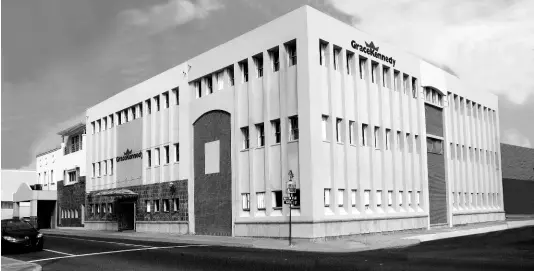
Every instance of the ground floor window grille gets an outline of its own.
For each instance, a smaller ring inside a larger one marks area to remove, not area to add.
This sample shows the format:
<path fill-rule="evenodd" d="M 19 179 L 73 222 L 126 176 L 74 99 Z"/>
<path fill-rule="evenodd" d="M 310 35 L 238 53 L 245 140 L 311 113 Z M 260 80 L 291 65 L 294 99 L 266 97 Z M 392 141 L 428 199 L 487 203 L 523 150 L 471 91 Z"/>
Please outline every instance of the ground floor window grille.
<path fill-rule="evenodd" d="M 242 196 L 242 207 L 243 211 L 249 211 L 250 209 L 250 194 L 248 193 L 243 193 Z"/>
<path fill-rule="evenodd" d="M 257 193 L 257 209 L 260 210 L 265 210 L 265 192 L 261 192 Z"/>

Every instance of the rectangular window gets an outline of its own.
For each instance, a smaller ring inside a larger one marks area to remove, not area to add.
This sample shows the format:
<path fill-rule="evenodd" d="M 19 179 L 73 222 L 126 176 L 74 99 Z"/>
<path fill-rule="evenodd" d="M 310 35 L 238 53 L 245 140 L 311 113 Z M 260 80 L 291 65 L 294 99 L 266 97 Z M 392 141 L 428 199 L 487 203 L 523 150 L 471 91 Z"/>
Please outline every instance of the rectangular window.
<path fill-rule="evenodd" d="M 400 131 L 397 131 L 396 138 L 397 150 L 402 150 L 402 140 L 401 142 L 402 136 Z"/>
<path fill-rule="evenodd" d="M 257 202 L 257 209 L 260 210 L 264 210 L 266 209 L 265 202 L 265 192 L 258 192 L 257 194 L 256 192 Z"/>
<path fill-rule="evenodd" d="M 378 63 L 373 61 L 371 63 L 371 69 L 372 83 L 376 83 L 378 70 Z"/>
<path fill-rule="evenodd" d="M 160 164 L 160 148 L 155 148 L 155 166 L 159 166 Z"/>
<path fill-rule="evenodd" d="M 110 164 L 109 162 L 110 166 L 110 169 L 109 174 L 112 175 L 113 175 L 114 171 L 114 166 L 113 162 L 114 163 L 113 159 L 110 159 Z"/>
<path fill-rule="evenodd" d="M 281 141 L 281 134 L 280 119 L 275 119 L 277 120 L 272 120 L 271 122 L 273 133 L 275 139 L 275 143 L 280 143 Z"/>
<path fill-rule="evenodd" d="M 293 117 L 289 117 L 290 131 L 290 135 L 289 140 L 291 141 L 298 140 L 299 138 L 298 118 L 298 117 L 299 116 L 291 116 Z"/>
<path fill-rule="evenodd" d="M 173 89 L 172 88 L 172 92 L 175 99 L 175 105 L 179 105 L 179 88 L 177 87 Z"/>
<path fill-rule="evenodd" d="M 160 210 L 160 204 L 159 200 L 154 200 L 154 212 L 159 212 Z"/>
<path fill-rule="evenodd" d="M 165 164 L 169 164 L 170 160 L 169 146 L 167 145 L 168 146 L 164 146 L 165 162 Z"/>
<path fill-rule="evenodd" d="M 382 203 L 382 190 L 376 190 L 376 193 L 375 198 L 377 207 L 381 207 Z"/>
<path fill-rule="evenodd" d="M 68 173 L 68 177 L 69 183 L 77 182 L 76 181 L 76 171 L 72 171 Z M 51 176 L 53 176 L 52 174 Z"/>
<path fill-rule="evenodd" d="M 291 207 L 300 207 L 300 189 L 296 189 L 295 193 L 293 195 L 292 193 L 293 203 Z"/>
<path fill-rule="evenodd" d="M 352 145 L 354 145 L 355 140 L 354 135 L 354 126 L 355 122 L 353 121 L 349 121 L 349 143 Z"/>
<path fill-rule="evenodd" d="M 148 200 L 145 201 L 146 208 L 146 212 L 150 213 L 151 211 L 151 202 Z"/>
<path fill-rule="evenodd" d="M 107 165 L 107 161 L 105 161 L 107 160 L 103 161 L 104 175 L 103 173 L 104 176 L 107 175 L 107 168 L 108 170 Z"/>
<path fill-rule="evenodd" d="M 421 145 L 419 141 L 418 135 L 415 135 L 414 138 L 414 140 L 416 152 L 418 155 L 420 152 L 420 147 Z"/>
<path fill-rule="evenodd" d="M 249 149 L 249 128 L 247 127 L 242 127 L 241 130 L 242 134 L 242 138 L 243 142 L 242 149 L 247 150 L 245 149 Z"/>
<path fill-rule="evenodd" d="M 408 197 L 407 202 L 408 200 L 408 206 L 410 206 L 411 208 L 412 204 L 412 191 L 408 191 Z"/>
<path fill-rule="evenodd" d="M 320 40 L 319 47 L 319 57 L 320 65 L 322 66 L 326 66 L 326 60 L 325 55 L 327 44 L 328 43 L 322 42 Z"/>
<path fill-rule="evenodd" d="M 107 210 L 106 205 L 106 203 L 103 203 L 101 207 L 103 215 L 104 214 L 106 213 L 106 208 Z M 69 214 L 69 216 L 73 216 L 71 215 Z"/>
<path fill-rule="evenodd" d="M 96 169 L 95 163 L 92 163 L 92 177 L 95 177 L 95 171 L 96 173 L 95 167 Z"/>
<path fill-rule="evenodd" d="M 403 192 L 401 189 L 398 193 L 398 196 L 399 206 L 402 206 L 403 200 Z"/>
<path fill-rule="evenodd" d="M 410 133 L 406 133 L 406 143 L 408 150 L 407 148 L 408 153 L 412 153 L 412 141 L 410 135 Z"/>
<path fill-rule="evenodd" d="M 339 207 L 343 207 L 344 203 L 344 189 L 338 189 L 337 202 Z"/>
<path fill-rule="evenodd" d="M 417 96 L 417 89 L 418 91 L 417 84 L 417 78 L 413 78 L 412 76 L 412 94 L 413 98 L 417 98 L 418 94 Z"/>
<path fill-rule="evenodd" d="M 367 59 L 362 57 L 360 57 L 359 60 L 359 71 L 360 79 L 365 79 L 366 71 L 366 67 Z"/>
<path fill-rule="evenodd" d="M 177 198 L 173 199 L 173 211 L 177 212 L 178 210 L 179 212 L 180 203 L 179 205 L 179 200 L 180 199 Z"/>
<path fill-rule="evenodd" d="M 107 126 L 107 118 L 105 117 L 101 120 L 103 120 L 103 129 L 101 130 L 106 130 Z"/>
<path fill-rule="evenodd" d="M 246 60 L 239 62 L 239 66 L 241 71 L 242 82 L 248 82 L 248 64 L 247 60 Z"/>
<path fill-rule="evenodd" d="M 50 179 L 51 185 L 54 185 L 54 177 L 53 170 L 51 170 L 50 175 Z"/>
<path fill-rule="evenodd" d="M 360 141 L 361 146 L 368 146 L 368 125 L 366 124 L 362 124 L 361 135 L 361 143 Z"/>
<path fill-rule="evenodd" d="M 366 210 L 368 210 L 370 207 L 370 192 L 372 191 L 368 190 L 364 190 L 364 205 Z"/>
<path fill-rule="evenodd" d="M 348 75 L 353 74 L 352 69 L 354 58 L 354 53 L 350 52 L 351 51 L 346 51 L 346 70 Z"/>
<path fill-rule="evenodd" d="M 339 70 L 340 55 L 341 49 L 342 48 L 336 47 L 334 45 L 333 52 L 333 60 L 334 70 Z"/>
<path fill-rule="evenodd" d="M 385 142 L 386 146 L 386 150 L 389 150 L 390 149 L 391 139 L 391 129 L 386 129 Z"/>
<path fill-rule="evenodd" d="M 232 66 L 227 69 L 230 83 L 230 86 L 234 86 L 235 79 L 234 76 L 234 71 L 233 66 Z"/>
<path fill-rule="evenodd" d="M 343 142 L 342 133 L 342 128 L 343 122 L 341 118 L 336 118 L 336 142 L 341 143 Z"/>
<path fill-rule="evenodd" d="M 256 124 L 257 140 L 257 145 L 258 147 L 262 147 L 265 145 L 265 141 L 264 124 L 262 123 L 258 124 Z"/>
<path fill-rule="evenodd" d="M 388 206 L 392 206 L 393 202 L 393 192 L 394 191 L 390 190 L 388 192 Z"/>
<path fill-rule="evenodd" d="M 357 190 L 352 190 L 351 193 L 351 205 L 352 207 L 356 207 L 357 201 Z"/>
<path fill-rule="evenodd" d="M 146 109 L 147 113 L 147 114 L 151 114 L 151 100 L 149 99 L 145 101 L 146 106 L 147 110 Z"/>
<path fill-rule="evenodd" d="M 243 211 L 250 211 L 250 194 L 248 193 L 243 193 L 242 196 L 242 207 Z"/>
<path fill-rule="evenodd" d="M 296 41 L 294 40 L 292 41 L 285 44 L 287 45 L 285 45 L 288 57 L 288 62 L 289 66 L 292 66 L 297 64 L 297 58 L 296 45 Z"/>
<path fill-rule="evenodd" d="M 393 84 L 394 82 L 394 88 L 393 86 L 394 91 L 399 91 L 400 79 L 400 72 L 396 70 L 394 70 L 394 79 Z"/>
<path fill-rule="evenodd" d="M 280 65 L 279 60 L 279 52 L 278 47 L 276 47 L 268 51 L 270 56 L 271 64 L 271 65 L 273 72 L 278 72 L 279 70 Z"/>
<path fill-rule="evenodd" d="M 382 69 L 382 83 L 383 87 L 390 88 L 390 68 L 386 66 L 383 66 Z"/>
<path fill-rule="evenodd" d="M 224 71 L 219 71 L 221 72 L 216 73 L 217 86 L 218 90 L 222 90 L 224 87 Z"/>
<path fill-rule="evenodd" d="M 150 167 L 152 166 L 151 151 L 149 150 L 146 151 L 147 157 L 147 166 Z"/>
<path fill-rule="evenodd" d="M 192 84 L 194 84 L 196 97 L 197 99 L 202 97 L 202 85 L 200 80 L 197 81 Z"/>
<path fill-rule="evenodd" d="M 282 191 L 280 190 L 278 191 L 272 191 L 272 206 L 275 210 L 276 209 L 282 208 Z"/>
<path fill-rule="evenodd" d="M 169 91 L 165 92 L 162 94 L 164 102 L 164 108 L 169 108 L 170 106 L 169 96 L 169 92 L 167 92 Z M 135 113 L 135 108 L 134 111 Z"/>
<path fill-rule="evenodd" d="M 97 163 L 98 171 L 98 177 L 102 176 L 101 175 L 101 162 L 99 162 Z"/>
<path fill-rule="evenodd" d="M 169 212 L 170 210 L 170 204 L 169 199 L 163 199 L 163 212 Z"/>
<path fill-rule="evenodd" d="M 95 122 L 91 122 L 92 132 L 92 134 L 95 134 L 96 129 L 95 128 Z"/>
<path fill-rule="evenodd" d="M 208 95 L 213 93 L 213 84 L 211 75 L 209 75 L 204 78 L 206 86 L 206 90 Z"/>
<path fill-rule="evenodd" d="M 376 126 L 375 125 L 374 132 L 374 145 L 375 149 L 380 149 L 380 127 Z"/>
<path fill-rule="evenodd" d="M 405 74 L 403 74 L 403 93 L 406 94 L 408 93 L 408 88 L 409 80 L 408 82 L 409 76 Z"/>
<path fill-rule="evenodd" d="M 263 77 L 263 56 L 261 53 L 253 57 L 253 59 L 256 69 L 256 77 L 259 78 Z"/>
<path fill-rule="evenodd" d="M 113 206 L 112 208 L 113 204 L 112 203 L 108 203 L 108 212 L 111 214 L 113 211 Z"/>
<path fill-rule="evenodd" d="M 175 157 L 175 162 L 179 162 L 180 160 L 180 154 L 179 147 L 179 143 L 175 143 L 174 145 Z"/>
<path fill-rule="evenodd" d="M 156 107 L 156 111 L 160 111 L 160 100 L 159 96 L 155 96 L 154 98 L 154 102 Z"/>
<path fill-rule="evenodd" d="M 329 207 L 330 205 L 330 193 L 331 189 L 326 189 L 325 187 L 324 192 L 324 205 L 325 207 Z"/>
<path fill-rule="evenodd" d="M 114 120 L 113 115 L 109 115 L 108 117 L 109 121 L 108 119 L 109 126 L 111 129 L 114 125 Z"/>
<path fill-rule="evenodd" d="M 328 119 L 329 117 L 325 115 L 322 115 L 322 137 L 323 141 L 327 141 L 328 139 Z"/>

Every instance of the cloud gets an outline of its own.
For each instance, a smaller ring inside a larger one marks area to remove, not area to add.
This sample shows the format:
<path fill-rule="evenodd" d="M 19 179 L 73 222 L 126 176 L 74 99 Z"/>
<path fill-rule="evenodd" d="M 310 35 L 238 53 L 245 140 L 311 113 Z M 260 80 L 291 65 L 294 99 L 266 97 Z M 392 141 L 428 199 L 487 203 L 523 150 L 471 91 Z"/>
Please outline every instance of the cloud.
<path fill-rule="evenodd" d="M 166 3 L 152 6 L 146 9 L 131 9 L 123 11 L 118 15 L 119 21 L 127 28 L 131 27 L 141 29 L 150 34 L 156 33 L 178 25 L 181 25 L 193 20 L 206 18 L 210 12 L 223 8 L 223 5 L 217 0 L 199 0 L 195 2 L 187 0 L 170 0 Z"/>
<path fill-rule="evenodd" d="M 518 131 L 517 129 L 512 128 L 504 131 L 504 137 L 502 141 L 505 143 L 514 145 L 519 146 L 530 148 L 532 147 L 530 140 L 525 136 Z"/>
<path fill-rule="evenodd" d="M 451 68 L 462 80 L 468 88 L 478 91 L 488 91 L 506 96 L 509 100 L 517 104 L 525 103 L 529 95 L 534 95 L 534 34 L 534 0 L 496 0 L 492 1 L 472 0 L 437 0 L 433 1 L 411 0 L 388 1 L 384 0 L 329 0 L 329 3 L 341 13 L 352 16 L 355 26 L 376 37 L 401 47 L 434 63 Z"/>

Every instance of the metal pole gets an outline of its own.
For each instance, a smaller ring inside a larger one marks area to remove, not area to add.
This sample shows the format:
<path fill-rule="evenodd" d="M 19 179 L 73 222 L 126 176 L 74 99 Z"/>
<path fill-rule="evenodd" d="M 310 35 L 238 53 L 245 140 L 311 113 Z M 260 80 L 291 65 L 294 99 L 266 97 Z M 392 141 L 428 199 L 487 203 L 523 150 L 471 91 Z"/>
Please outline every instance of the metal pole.
<path fill-rule="evenodd" d="M 290 215 L 289 216 L 289 246 L 291 246 L 292 240 L 291 241 L 292 237 L 292 216 L 291 211 L 292 201 L 292 197 L 290 193 L 290 201 L 289 208 L 290 206 L 289 211 Z"/>

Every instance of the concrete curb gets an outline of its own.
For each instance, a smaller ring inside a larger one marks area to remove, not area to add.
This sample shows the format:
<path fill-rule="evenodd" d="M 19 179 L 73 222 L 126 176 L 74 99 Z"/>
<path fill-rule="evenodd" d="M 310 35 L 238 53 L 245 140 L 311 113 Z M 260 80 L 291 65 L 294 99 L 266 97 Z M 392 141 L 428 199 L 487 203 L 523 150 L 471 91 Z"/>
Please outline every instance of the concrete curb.
<path fill-rule="evenodd" d="M 39 265 L 34 263 L 30 263 L 2 256 L 1 258 L 2 262 L 1 267 L 2 270 L 11 271 L 41 271 L 42 267 Z"/>

